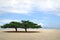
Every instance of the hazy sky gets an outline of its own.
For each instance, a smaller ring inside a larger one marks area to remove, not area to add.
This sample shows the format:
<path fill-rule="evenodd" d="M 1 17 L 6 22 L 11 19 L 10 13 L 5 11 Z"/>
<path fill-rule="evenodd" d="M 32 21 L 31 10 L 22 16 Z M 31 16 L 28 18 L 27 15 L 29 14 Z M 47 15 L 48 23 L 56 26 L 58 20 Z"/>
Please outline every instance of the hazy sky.
<path fill-rule="evenodd" d="M 44 27 L 49 27 L 56 28 L 60 28 L 60 0 L 0 0 L 0 25 L 2 25 L 6 23 L 8 23 L 12 21 L 19 21 L 20 22 L 22 20 L 29 20 L 38 24 L 42 25 Z"/>

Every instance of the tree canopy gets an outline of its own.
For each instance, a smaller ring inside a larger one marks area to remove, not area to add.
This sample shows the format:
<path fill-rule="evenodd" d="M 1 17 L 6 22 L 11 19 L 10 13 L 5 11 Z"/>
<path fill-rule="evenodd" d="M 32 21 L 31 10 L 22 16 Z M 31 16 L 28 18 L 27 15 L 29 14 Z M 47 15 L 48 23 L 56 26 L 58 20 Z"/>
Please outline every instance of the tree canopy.
<path fill-rule="evenodd" d="M 39 25 L 35 23 L 28 21 L 21 20 L 23 21 L 19 22 L 11 22 L 7 24 L 5 24 L 2 26 L 0 27 L 3 28 L 15 28 L 16 32 L 17 30 L 17 28 L 24 28 L 27 33 L 27 28 L 41 28 L 41 25 Z"/>

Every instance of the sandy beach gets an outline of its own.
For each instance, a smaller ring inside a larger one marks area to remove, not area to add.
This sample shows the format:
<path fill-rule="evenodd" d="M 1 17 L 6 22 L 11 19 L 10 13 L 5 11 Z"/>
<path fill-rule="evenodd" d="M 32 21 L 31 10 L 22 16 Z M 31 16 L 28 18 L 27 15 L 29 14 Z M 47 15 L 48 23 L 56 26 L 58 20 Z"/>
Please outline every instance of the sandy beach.
<path fill-rule="evenodd" d="M 34 29 L 29 29 L 27 33 L 23 31 L 19 32 L 20 31 L 16 32 L 12 31 L 14 30 L 0 30 L 0 40 L 60 40 L 60 29 L 41 29 L 37 30 L 37 29 L 32 30 Z"/>

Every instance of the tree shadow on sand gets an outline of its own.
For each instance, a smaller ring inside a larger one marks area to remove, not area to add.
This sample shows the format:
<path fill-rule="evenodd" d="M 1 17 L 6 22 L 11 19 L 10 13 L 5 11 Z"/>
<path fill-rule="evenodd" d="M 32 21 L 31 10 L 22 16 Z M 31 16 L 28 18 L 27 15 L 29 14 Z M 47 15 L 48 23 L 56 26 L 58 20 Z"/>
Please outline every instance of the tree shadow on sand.
<path fill-rule="evenodd" d="M 41 33 L 38 31 L 26 31 L 28 32 L 22 31 L 16 31 L 18 32 L 14 31 L 4 31 L 2 32 L 9 33 Z"/>

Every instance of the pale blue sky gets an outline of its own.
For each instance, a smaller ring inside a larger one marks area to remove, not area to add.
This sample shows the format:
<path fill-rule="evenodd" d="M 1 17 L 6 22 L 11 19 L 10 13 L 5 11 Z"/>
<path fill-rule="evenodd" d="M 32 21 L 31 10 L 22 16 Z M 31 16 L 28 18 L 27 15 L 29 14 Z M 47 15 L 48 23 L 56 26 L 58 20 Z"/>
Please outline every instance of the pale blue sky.
<path fill-rule="evenodd" d="M 19 21 L 20 22 L 22 20 L 29 20 L 38 24 L 42 25 L 43 27 L 54 28 L 60 28 L 60 0 L 0 0 L 0 25 L 2 25 L 8 23 L 12 21 Z"/>

